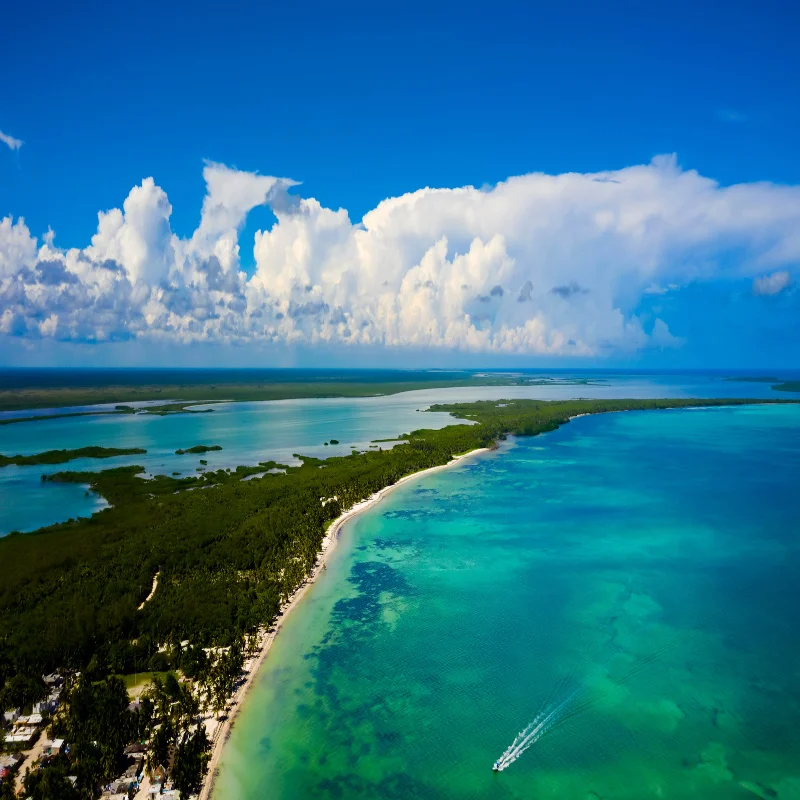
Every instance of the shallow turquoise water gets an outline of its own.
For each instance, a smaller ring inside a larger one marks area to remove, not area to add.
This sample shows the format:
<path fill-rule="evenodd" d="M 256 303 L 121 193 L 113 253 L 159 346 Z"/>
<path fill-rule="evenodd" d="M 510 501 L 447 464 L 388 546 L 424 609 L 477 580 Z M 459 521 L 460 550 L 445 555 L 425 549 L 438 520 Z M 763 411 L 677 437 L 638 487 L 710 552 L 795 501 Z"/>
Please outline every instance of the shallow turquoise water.
<path fill-rule="evenodd" d="M 40 475 L 66 469 L 92 471 L 129 464 L 141 464 L 147 473 L 193 475 L 205 459 L 209 469 L 253 465 L 264 459 L 296 464 L 294 453 L 318 457 L 349 454 L 351 446 L 367 450 L 372 439 L 388 437 L 422 427 L 439 428 L 456 422 L 447 414 L 419 414 L 413 400 L 401 396 L 352 400 L 302 400 L 214 405 L 214 412 L 168 416 L 134 415 L 93 416 L 51 419 L 0 426 L 0 453 L 28 455 L 52 449 L 74 449 L 89 445 L 124 448 L 145 448 L 148 454 L 103 459 L 78 459 L 63 465 L 0 468 L 0 536 L 12 530 L 28 531 L 75 516 L 89 516 L 98 506 L 98 498 L 80 486 L 61 484 L 57 493 L 53 483 L 42 484 Z M 198 444 L 221 445 L 224 450 L 198 455 L 175 456 L 175 450 Z M 324 446 L 332 437 L 341 443 L 337 446 Z"/>
<path fill-rule="evenodd" d="M 103 460 L 85 459 L 50 467 L 36 466 L 0 469 L 0 537 L 12 530 L 28 531 L 76 516 L 88 516 L 103 503 L 81 486 L 44 484 L 40 480 L 41 474 L 65 469 L 90 471 L 130 464 L 141 464 L 149 474 L 195 474 L 202 458 L 208 461 L 208 470 L 254 464 L 261 460 L 292 461 L 294 452 L 317 457 L 350 453 L 350 445 L 365 450 L 372 439 L 390 437 L 419 427 L 438 428 L 455 422 L 448 415 L 416 413 L 434 403 L 506 398 L 560 399 L 582 397 L 787 397 L 786 393 L 773 392 L 769 383 L 726 381 L 719 375 L 619 375 L 592 376 L 593 385 L 559 383 L 543 386 L 509 386 L 420 390 L 386 397 L 300 400 L 215 405 L 212 413 L 168 416 L 126 415 L 60 418 L 0 426 L 0 453 L 28 455 L 51 449 L 73 449 L 86 446 L 147 448 L 148 454 Z M 220 444 L 224 450 L 200 456 L 175 456 L 173 451 L 198 444 Z M 338 447 L 323 446 L 332 437 L 342 442 Z M 21 412 L 0 412 L 0 418 L 19 416 Z M 93 408 L 82 406 L 63 410 L 84 411 Z M 28 413 L 42 414 L 48 410 L 37 409 Z"/>
<path fill-rule="evenodd" d="M 407 484 L 346 526 L 324 574 L 287 621 L 232 732 L 215 794 L 217 800 L 255 799 L 546 798 L 699 798 L 800 798 L 800 643 L 799 532 L 800 407 L 751 408 L 628 413 L 582 418 L 552 434 L 508 443 L 500 451 Z M 529 722 L 563 703 L 540 738 L 498 775 L 490 767 Z"/>

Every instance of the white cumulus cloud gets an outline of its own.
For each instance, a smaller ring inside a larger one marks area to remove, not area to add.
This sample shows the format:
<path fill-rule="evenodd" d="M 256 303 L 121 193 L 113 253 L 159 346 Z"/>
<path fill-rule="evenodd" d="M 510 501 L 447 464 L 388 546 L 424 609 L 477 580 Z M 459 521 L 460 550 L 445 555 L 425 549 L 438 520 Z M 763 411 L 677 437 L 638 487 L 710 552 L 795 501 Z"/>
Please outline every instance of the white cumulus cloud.
<path fill-rule="evenodd" d="M 499 353 L 595 356 L 648 347 L 680 346 L 663 319 L 637 316 L 639 301 L 698 280 L 754 279 L 754 293 L 776 293 L 790 283 L 800 261 L 800 187 L 758 183 L 726 187 L 678 165 L 673 157 L 659 157 L 649 164 L 595 174 L 529 174 L 508 179 L 491 188 L 424 189 L 384 200 L 357 222 L 345 211 L 288 193 L 295 182 L 207 163 L 200 226 L 186 239 L 171 230 L 172 207 L 165 192 L 150 177 L 132 189 L 120 208 L 99 212 L 97 232 L 85 248 L 59 249 L 51 233 L 40 244 L 20 218 L 0 220 L 0 328 L 6 335 L 78 341 L 101 341 L 134 338 L 179 341 L 436 348 Z M 256 232 L 253 243 L 239 242 L 248 211 L 266 203 L 278 219 L 270 229 Z M 240 247 L 251 247 L 255 268 L 250 274 L 241 269 Z"/>
<path fill-rule="evenodd" d="M 23 141 L 5 133 L 0 129 L 0 141 L 7 146 L 12 150 L 17 150 L 21 148 L 23 144 Z"/>
<path fill-rule="evenodd" d="M 791 275 L 786 271 L 779 271 L 772 274 L 756 278 L 753 282 L 753 293 L 757 295 L 762 295 L 766 296 L 779 294 L 791 284 Z"/>

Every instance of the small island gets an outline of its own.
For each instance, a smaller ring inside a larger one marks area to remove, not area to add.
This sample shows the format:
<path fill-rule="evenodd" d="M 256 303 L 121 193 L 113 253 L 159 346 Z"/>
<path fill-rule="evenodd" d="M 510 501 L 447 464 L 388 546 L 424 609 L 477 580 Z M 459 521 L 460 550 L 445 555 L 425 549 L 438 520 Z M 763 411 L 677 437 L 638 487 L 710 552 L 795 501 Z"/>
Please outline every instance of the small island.
<path fill-rule="evenodd" d="M 205 445 L 197 445 L 192 447 L 184 449 L 179 449 L 175 451 L 175 455 L 194 454 L 202 454 L 213 451 L 221 451 L 222 447 L 218 445 L 207 446 Z"/>
<path fill-rule="evenodd" d="M 93 458 L 102 459 L 120 456 L 145 454 L 147 450 L 140 448 L 110 448 L 90 446 L 71 450 L 66 449 L 45 451 L 41 453 L 27 456 L 20 455 L 10 456 L 0 455 L 0 467 L 11 465 L 24 466 L 37 465 L 60 464 L 82 458 Z"/>
<path fill-rule="evenodd" d="M 771 384 L 770 388 L 774 391 L 792 392 L 796 392 L 800 393 L 800 380 L 794 379 L 784 379 L 773 376 L 737 376 L 735 377 L 728 377 L 724 380 L 734 382 L 757 383 L 762 383 Z"/>

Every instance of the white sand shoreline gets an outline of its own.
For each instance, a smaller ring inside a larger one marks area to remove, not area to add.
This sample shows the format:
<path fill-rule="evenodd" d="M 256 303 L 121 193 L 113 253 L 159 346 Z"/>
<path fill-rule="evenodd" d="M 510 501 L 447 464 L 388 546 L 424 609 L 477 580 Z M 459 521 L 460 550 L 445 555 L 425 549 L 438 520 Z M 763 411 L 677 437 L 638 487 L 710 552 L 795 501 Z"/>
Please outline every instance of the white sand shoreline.
<path fill-rule="evenodd" d="M 300 601 L 321 573 L 326 557 L 332 553 L 338 543 L 340 531 L 344 523 L 376 504 L 397 487 L 413 479 L 449 468 L 469 457 L 487 452 L 492 448 L 480 448 L 453 458 L 450 462 L 413 473 L 402 478 L 394 484 L 385 487 L 341 514 L 329 527 L 323 540 L 320 552 L 312 572 L 282 607 L 273 626 L 262 634 L 257 654 L 245 665 L 246 675 L 244 683 L 238 688 L 229 702 L 229 710 L 225 719 L 213 730 L 211 755 L 207 774 L 199 796 L 201 800 L 210 800 L 219 770 L 221 755 L 236 718 L 280 629 L 291 611 Z"/>

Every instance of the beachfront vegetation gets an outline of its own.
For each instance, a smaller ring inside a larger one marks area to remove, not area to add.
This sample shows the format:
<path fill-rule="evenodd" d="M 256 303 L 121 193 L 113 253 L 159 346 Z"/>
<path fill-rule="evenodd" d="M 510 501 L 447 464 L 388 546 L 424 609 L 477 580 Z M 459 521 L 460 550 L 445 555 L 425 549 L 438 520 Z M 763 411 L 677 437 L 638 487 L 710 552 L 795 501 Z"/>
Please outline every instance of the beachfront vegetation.
<path fill-rule="evenodd" d="M 11 465 L 25 466 L 36 465 L 61 464 L 75 459 L 86 458 L 102 459 L 121 456 L 145 454 L 147 450 L 140 448 L 111 448 L 92 446 L 69 450 L 52 450 L 33 455 L 23 456 L 24 455 L 7 456 L 0 454 L 0 467 Z"/>

